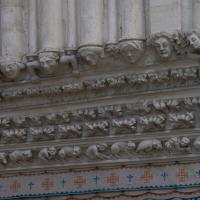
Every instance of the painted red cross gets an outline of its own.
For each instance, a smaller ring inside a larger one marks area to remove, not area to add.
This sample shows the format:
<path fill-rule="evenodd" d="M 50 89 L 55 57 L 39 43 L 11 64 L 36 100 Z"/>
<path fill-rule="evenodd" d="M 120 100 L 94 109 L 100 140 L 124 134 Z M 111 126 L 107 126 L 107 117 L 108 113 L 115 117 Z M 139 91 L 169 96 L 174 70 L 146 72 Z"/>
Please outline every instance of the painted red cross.
<path fill-rule="evenodd" d="M 151 182 L 152 179 L 153 181 L 153 176 L 150 171 L 144 171 L 144 173 L 140 178 L 144 184 L 145 182 L 146 184 Z"/>
<path fill-rule="evenodd" d="M 53 183 L 49 178 L 45 178 L 43 182 L 42 183 L 42 188 L 43 186 L 44 190 L 48 190 L 47 191 L 51 189 L 52 186 L 53 188 Z"/>
<path fill-rule="evenodd" d="M 16 180 L 14 180 L 12 184 L 10 186 L 10 190 L 15 193 L 19 191 L 21 189 L 21 185 L 20 182 L 19 182 Z"/>
<path fill-rule="evenodd" d="M 74 180 L 74 184 L 77 188 L 81 188 L 86 184 L 86 180 L 84 176 L 77 176 Z"/>
<path fill-rule="evenodd" d="M 114 173 L 112 173 L 109 177 L 105 178 L 107 179 L 107 183 L 111 186 L 113 187 L 117 185 L 119 182 L 119 176 L 115 176 L 117 175 Z"/>
<path fill-rule="evenodd" d="M 177 173 L 176 174 L 177 179 L 181 182 L 183 182 L 187 181 L 188 177 L 188 172 L 184 169 L 179 169 Z"/>

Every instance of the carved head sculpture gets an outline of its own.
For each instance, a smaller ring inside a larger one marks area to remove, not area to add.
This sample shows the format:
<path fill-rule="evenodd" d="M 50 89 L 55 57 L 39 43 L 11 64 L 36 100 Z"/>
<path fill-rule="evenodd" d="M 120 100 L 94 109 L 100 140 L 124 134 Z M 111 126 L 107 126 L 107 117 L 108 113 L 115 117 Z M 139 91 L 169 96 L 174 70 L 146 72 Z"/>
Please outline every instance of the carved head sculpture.
<path fill-rule="evenodd" d="M 120 42 L 119 46 L 120 48 L 120 52 L 121 54 L 127 62 L 131 63 L 135 63 L 140 57 L 141 56 L 143 51 L 144 51 L 144 42 L 139 40 L 134 40 L 130 41 L 126 41 Z"/>
<path fill-rule="evenodd" d="M 41 69 L 42 73 L 46 75 L 50 75 L 54 74 L 54 73 L 56 70 L 56 65 L 58 64 L 59 60 L 59 56 L 58 52 L 45 51 L 40 53 L 39 54 L 39 59 L 41 67 Z"/>
<path fill-rule="evenodd" d="M 25 67 L 22 63 L 18 62 L 14 59 L 6 57 L 5 58 L 1 58 L 0 61 L 0 70 L 3 75 L 5 79 L 5 80 L 12 81 L 19 77 L 21 70 L 25 68 Z"/>
<path fill-rule="evenodd" d="M 195 31 L 191 32 L 193 33 L 188 34 L 188 36 L 187 37 L 189 41 L 192 48 L 196 51 L 200 51 L 200 33 L 199 33 Z"/>
<path fill-rule="evenodd" d="M 78 54 L 79 57 L 81 61 L 85 64 L 89 66 L 96 66 L 99 60 L 100 56 L 102 52 L 102 48 L 97 46 L 90 46 L 86 47 L 83 47 L 79 49 Z"/>
<path fill-rule="evenodd" d="M 120 51 L 119 47 L 115 44 L 107 44 L 106 46 L 105 44 L 104 50 L 107 55 L 112 57 L 117 56 Z"/>
<path fill-rule="evenodd" d="M 155 48 L 156 52 L 161 59 L 167 59 L 171 57 L 173 52 L 172 40 L 172 36 L 170 34 L 163 32 L 159 33 L 157 33 L 152 36 L 151 39 L 151 43 L 154 48 Z"/>
<path fill-rule="evenodd" d="M 100 152 L 101 150 L 101 152 L 106 150 L 108 146 L 106 143 L 100 143 L 102 144 L 98 144 L 97 147 Z"/>

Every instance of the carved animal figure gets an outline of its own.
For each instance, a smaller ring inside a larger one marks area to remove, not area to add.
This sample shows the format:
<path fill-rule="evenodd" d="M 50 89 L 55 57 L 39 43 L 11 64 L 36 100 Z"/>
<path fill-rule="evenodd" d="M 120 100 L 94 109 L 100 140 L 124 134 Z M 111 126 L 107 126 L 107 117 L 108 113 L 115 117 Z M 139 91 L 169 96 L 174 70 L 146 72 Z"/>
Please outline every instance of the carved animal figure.
<path fill-rule="evenodd" d="M 4 165 L 8 164 L 7 163 L 7 154 L 4 152 L 0 152 L 0 163 Z"/>
<path fill-rule="evenodd" d="M 174 137 L 170 138 L 170 139 L 166 141 L 165 146 L 170 152 L 175 151 L 185 152 L 189 152 L 191 148 L 190 147 L 191 142 L 189 138 L 185 137 L 180 138 Z"/>
<path fill-rule="evenodd" d="M 31 150 L 17 150 L 9 154 L 9 159 L 13 162 L 17 163 L 18 162 L 23 162 L 28 161 L 32 158 L 32 154 Z"/>
<path fill-rule="evenodd" d="M 196 150 L 200 150 L 200 136 L 196 138 L 193 144 L 193 145 Z"/>
<path fill-rule="evenodd" d="M 62 148 L 61 148 L 59 152 L 58 151 L 58 155 L 61 159 L 70 158 L 70 157 L 73 158 L 79 157 L 82 152 L 80 147 L 79 146 L 69 147 L 71 146 L 67 146 Z"/>
<path fill-rule="evenodd" d="M 45 148 L 41 149 L 38 155 L 38 158 L 41 160 L 46 161 L 55 159 L 56 153 L 56 148 L 54 147 L 48 147 L 50 148 Z"/>
<path fill-rule="evenodd" d="M 112 155 L 117 157 L 121 155 L 122 154 L 127 154 L 129 155 L 131 151 L 134 151 L 136 147 L 135 143 L 131 141 L 127 141 L 129 142 L 118 142 L 114 143 L 111 147 L 111 151 Z"/>
<path fill-rule="evenodd" d="M 153 140 L 145 140 L 139 143 L 138 148 L 137 146 L 136 152 L 141 153 L 148 154 L 146 153 L 151 153 L 159 151 L 161 151 L 163 147 L 162 148 L 162 144 L 161 141 L 160 141 L 156 139 L 151 139 Z"/>
<path fill-rule="evenodd" d="M 104 143 L 102 143 L 100 144 L 90 145 L 86 151 L 86 155 L 92 160 L 101 159 L 107 159 L 110 157 L 102 153 L 103 152 L 107 149 L 108 145 Z"/>

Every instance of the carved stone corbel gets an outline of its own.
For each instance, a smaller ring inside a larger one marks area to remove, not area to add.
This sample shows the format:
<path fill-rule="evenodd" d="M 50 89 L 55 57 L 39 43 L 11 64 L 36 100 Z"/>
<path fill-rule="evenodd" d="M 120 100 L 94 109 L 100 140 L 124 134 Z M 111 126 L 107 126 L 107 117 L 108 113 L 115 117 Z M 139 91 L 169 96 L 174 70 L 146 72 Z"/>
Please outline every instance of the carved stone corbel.
<path fill-rule="evenodd" d="M 39 76 L 50 76 L 54 75 L 57 69 L 57 67 L 59 63 L 60 56 L 60 52 L 59 51 L 49 50 L 45 50 L 40 52 L 39 51 L 38 57 L 40 64 L 39 68 L 36 69 L 37 72 Z"/>
<path fill-rule="evenodd" d="M 65 53 L 63 54 L 62 54 L 60 58 L 59 63 L 64 64 L 65 64 L 69 65 L 72 69 L 72 73 L 75 77 L 76 76 L 80 75 L 78 64 L 75 51 L 71 50 L 67 50 L 63 52 Z"/>
<path fill-rule="evenodd" d="M 114 57 L 114 58 L 118 56 L 120 51 L 120 49 L 118 45 L 113 43 L 114 44 L 106 44 L 104 48 L 104 51 L 106 55 L 110 57 Z"/>
<path fill-rule="evenodd" d="M 0 71 L 2 76 L 2 80 L 5 81 L 16 81 L 22 79 L 22 71 L 25 71 L 25 67 L 26 68 L 24 64 L 15 58 L 7 57 L 1 57 L 0 60 Z"/>
<path fill-rule="evenodd" d="M 102 47 L 94 46 L 86 46 L 88 47 L 83 47 L 78 50 L 78 56 L 80 60 L 80 62 L 87 66 L 92 66 L 92 67 L 97 65 L 99 61 L 100 57 L 102 53 Z"/>
<path fill-rule="evenodd" d="M 140 40 L 126 40 L 122 41 L 118 44 L 120 49 L 120 53 L 126 62 L 131 63 L 135 63 L 142 55 L 144 51 L 144 41 Z"/>
<path fill-rule="evenodd" d="M 39 69 L 40 65 L 40 63 L 38 59 L 38 55 L 36 54 L 30 54 L 25 56 L 25 60 L 24 62 L 27 68 L 27 79 L 29 80 L 33 80 L 38 79 L 38 76 L 37 76 L 35 71 Z"/>

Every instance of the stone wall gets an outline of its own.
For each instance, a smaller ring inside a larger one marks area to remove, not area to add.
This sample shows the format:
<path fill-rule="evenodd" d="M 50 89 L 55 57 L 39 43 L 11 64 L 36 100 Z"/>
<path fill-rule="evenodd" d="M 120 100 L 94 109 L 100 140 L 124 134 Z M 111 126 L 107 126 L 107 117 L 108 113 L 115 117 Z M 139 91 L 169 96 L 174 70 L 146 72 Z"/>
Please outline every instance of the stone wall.
<path fill-rule="evenodd" d="M 86 170 L 91 174 L 86 177 L 92 177 L 99 170 L 105 170 L 112 175 L 118 169 L 122 170 L 139 167 L 147 169 L 155 177 L 155 173 L 161 178 L 157 171 L 168 172 L 173 171 L 170 188 L 156 177 L 156 188 L 159 184 L 166 189 L 180 188 L 191 186 L 199 187 L 199 173 L 200 133 L 200 96 L 199 92 L 200 80 L 200 69 L 199 65 L 200 51 L 200 32 L 199 22 L 200 4 L 199 0 L 58 0 L 1 0 L 0 14 L 1 18 L 0 95 L 0 164 L 1 182 L 5 187 L 0 192 L 0 199 L 71 195 L 76 188 L 69 191 L 64 188 L 54 190 L 53 183 L 47 186 L 39 183 L 48 180 L 48 183 L 59 182 L 62 174 L 74 173 L 74 178 L 83 176 Z M 128 187 L 124 188 L 124 179 L 112 187 L 112 191 L 136 190 L 138 188 Z M 94 186 L 85 182 L 88 188 L 81 190 L 81 194 L 98 192 L 99 185 Z M 155 189 L 155 180 L 150 178 L 148 183 L 144 183 L 139 189 Z M 175 171 L 183 170 L 189 170 L 183 174 L 187 179 L 180 179 Z M 37 191 L 30 191 L 36 183 L 38 188 L 44 188 L 39 195 Z M 172 170 L 166 170 L 171 165 L 176 167 Z M 108 179 L 100 172 L 100 178 Z M 133 198 L 123 195 L 118 198 Z M 162 168 L 157 170 L 156 166 L 161 164 Z M 35 175 L 39 177 L 34 182 Z M 54 177 L 55 171 L 59 174 Z"/>

